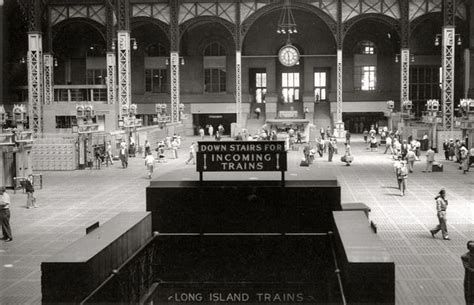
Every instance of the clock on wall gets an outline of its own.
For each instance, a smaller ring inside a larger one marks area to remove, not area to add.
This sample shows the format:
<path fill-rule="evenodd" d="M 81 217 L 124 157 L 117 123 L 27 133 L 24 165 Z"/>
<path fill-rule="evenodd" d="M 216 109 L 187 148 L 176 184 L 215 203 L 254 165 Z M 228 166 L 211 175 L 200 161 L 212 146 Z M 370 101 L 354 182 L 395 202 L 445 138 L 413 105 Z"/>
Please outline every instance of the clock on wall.
<path fill-rule="evenodd" d="M 298 63 L 300 55 L 298 49 L 294 46 L 290 44 L 287 44 L 280 49 L 278 55 L 279 60 L 282 65 L 289 67 L 296 65 Z"/>

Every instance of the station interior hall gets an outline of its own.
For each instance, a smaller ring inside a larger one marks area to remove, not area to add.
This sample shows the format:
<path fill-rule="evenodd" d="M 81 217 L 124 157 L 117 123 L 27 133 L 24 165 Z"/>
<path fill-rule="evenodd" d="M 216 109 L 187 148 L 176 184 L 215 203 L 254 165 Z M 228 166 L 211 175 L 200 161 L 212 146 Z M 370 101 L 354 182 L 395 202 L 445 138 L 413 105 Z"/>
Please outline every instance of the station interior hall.
<path fill-rule="evenodd" d="M 0 304 L 230 304 L 390 304 L 395 305 L 474 304 L 474 239 L 474 37 L 474 1 L 467 0 L 0 0 L 0 189 L 5 191 L 0 204 L 2 231 L 0 246 Z"/>

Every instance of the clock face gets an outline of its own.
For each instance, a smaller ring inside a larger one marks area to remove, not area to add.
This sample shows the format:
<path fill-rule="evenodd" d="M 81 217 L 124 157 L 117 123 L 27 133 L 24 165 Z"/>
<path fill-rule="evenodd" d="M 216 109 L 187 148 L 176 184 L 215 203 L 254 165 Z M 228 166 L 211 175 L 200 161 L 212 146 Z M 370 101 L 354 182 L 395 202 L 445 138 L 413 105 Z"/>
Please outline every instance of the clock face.
<path fill-rule="evenodd" d="M 285 66 L 290 67 L 295 65 L 298 63 L 300 54 L 299 53 L 296 47 L 295 47 L 291 45 L 284 45 L 280 50 L 278 55 L 280 63 Z"/>

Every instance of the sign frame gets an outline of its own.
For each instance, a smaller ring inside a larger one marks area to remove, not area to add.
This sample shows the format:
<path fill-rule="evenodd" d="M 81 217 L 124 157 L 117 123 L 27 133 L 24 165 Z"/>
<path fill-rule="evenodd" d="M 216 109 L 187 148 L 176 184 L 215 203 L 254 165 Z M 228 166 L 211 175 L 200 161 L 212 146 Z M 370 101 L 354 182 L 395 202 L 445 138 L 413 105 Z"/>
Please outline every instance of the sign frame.
<path fill-rule="evenodd" d="M 281 180 L 284 185 L 285 173 L 287 169 L 287 154 L 284 141 L 198 141 L 196 156 L 196 171 L 199 172 L 199 181 L 203 182 L 203 172 L 247 172 L 252 171 L 265 172 L 269 172 L 277 171 L 281 173 Z"/>

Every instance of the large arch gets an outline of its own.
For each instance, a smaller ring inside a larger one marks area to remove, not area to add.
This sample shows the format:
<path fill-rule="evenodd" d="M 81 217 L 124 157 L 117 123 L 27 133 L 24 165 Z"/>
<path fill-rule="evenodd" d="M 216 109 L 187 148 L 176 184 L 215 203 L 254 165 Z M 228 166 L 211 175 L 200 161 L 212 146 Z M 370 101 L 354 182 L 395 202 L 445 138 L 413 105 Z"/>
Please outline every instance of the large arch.
<path fill-rule="evenodd" d="M 72 24 L 80 23 L 85 24 L 92 27 L 98 31 L 102 37 L 104 42 L 106 42 L 106 27 L 99 23 L 93 20 L 88 18 L 83 18 L 76 17 L 72 18 L 66 19 L 56 24 L 52 27 L 52 41 L 53 39 L 53 42 L 57 35 L 63 28 Z"/>
<path fill-rule="evenodd" d="M 368 20 L 375 20 L 387 25 L 396 31 L 399 37 L 401 37 L 400 22 L 393 18 L 383 14 L 375 13 L 370 13 L 368 14 L 364 14 L 356 16 L 350 19 L 343 23 L 343 42 L 346 35 L 353 26 L 360 22 Z"/>
<path fill-rule="evenodd" d="M 149 17 L 141 16 L 139 17 L 132 17 L 130 21 L 130 23 L 131 29 L 139 27 L 144 25 L 151 24 L 158 27 L 167 38 L 169 42 L 170 40 L 170 36 L 169 25 L 155 18 Z"/>
<path fill-rule="evenodd" d="M 214 16 L 200 16 L 188 20 L 180 25 L 179 31 L 180 35 L 179 39 L 181 43 L 183 36 L 183 34 L 197 26 L 209 23 L 217 23 L 221 25 L 228 31 L 230 35 L 233 38 L 234 44 L 237 40 L 235 28 L 236 29 L 234 24 L 222 18 Z"/>
<path fill-rule="evenodd" d="M 274 12 L 282 9 L 282 5 L 279 3 L 273 3 L 263 7 L 252 14 L 246 19 L 242 21 L 240 32 L 241 37 L 240 46 L 238 47 L 242 47 L 242 44 L 249 30 L 256 21 L 261 17 Z M 315 15 L 321 19 L 327 26 L 332 33 L 334 37 L 336 37 L 337 27 L 336 21 L 330 16 L 315 6 L 303 3 L 295 2 L 297 3 L 292 3 L 292 9 L 300 10 L 311 13 Z"/>

